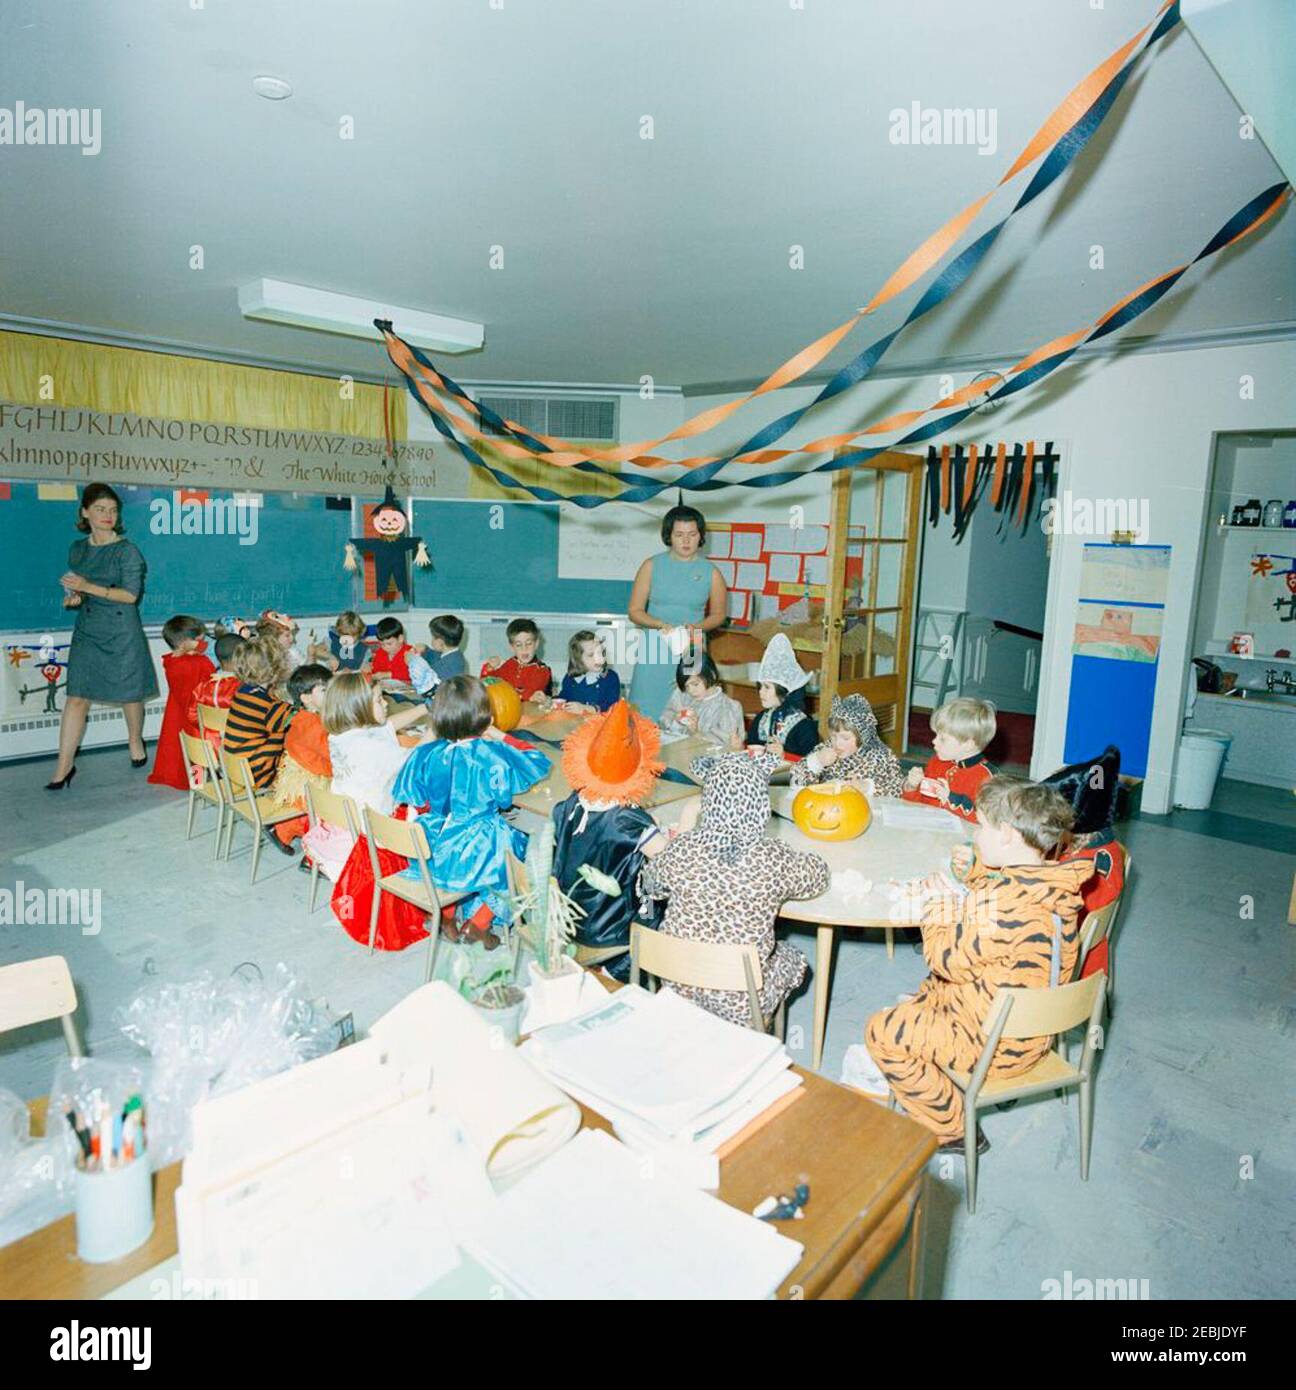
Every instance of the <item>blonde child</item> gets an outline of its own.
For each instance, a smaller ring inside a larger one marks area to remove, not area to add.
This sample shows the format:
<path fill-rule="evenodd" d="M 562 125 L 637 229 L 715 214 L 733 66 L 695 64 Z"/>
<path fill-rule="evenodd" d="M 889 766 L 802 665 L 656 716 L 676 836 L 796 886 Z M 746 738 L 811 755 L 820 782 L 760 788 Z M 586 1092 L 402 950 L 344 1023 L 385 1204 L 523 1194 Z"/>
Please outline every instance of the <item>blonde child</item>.
<path fill-rule="evenodd" d="M 362 670 L 369 657 L 369 650 L 363 640 L 367 631 L 367 626 L 362 616 L 352 610 L 346 610 L 339 614 L 333 626 L 328 630 L 326 643 L 312 643 L 308 653 L 310 660 L 326 666 L 333 672 Z"/>
<path fill-rule="evenodd" d="M 329 682 L 323 702 L 322 721 L 328 736 L 328 747 L 332 770 L 331 790 L 337 795 L 351 797 L 359 807 L 368 806 L 384 815 L 392 815 L 395 804 L 391 788 L 410 751 L 399 742 L 397 731 L 427 713 L 421 705 L 410 706 L 389 717 L 382 691 L 359 672 L 341 672 Z"/>
<path fill-rule="evenodd" d="M 997 725 L 994 705 L 982 700 L 963 697 L 950 700 L 931 715 L 934 754 L 923 769 L 911 768 L 905 783 L 903 799 L 941 806 L 967 820 L 976 819 L 975 802 L 980 788 L 994 775 L 994 771 L 984 759 L 983 752 L 995 736 Z"/>
<path fill-rule="evenodd" d="M 743 711 L 738 702 L 724 694 L 717 668 L 705 651 L 696 649 L 679 663 L 675 675 L 676 690 L 672 692 L 663 716 L 663 729 L 670 734 L 699 735 L 730 749 L 741 743 L 744 730 Z"/>
<path fill-rule="evenodd" d="M 943 1069 L 971 1071 L 985 1044 L 984 1025 L 999 987 L 1040 988 L 1070 981 L 1077 957 L 1081 885 L 1092 870 L 1086 863 L 1049 861 L 1072 824 L 1072 810 L 1053 788 L 997 776 L 982 786 L 976 802 L 975 856 L 964 847 L 955 851 L 953 865 L 963 882 L 940 872 L 920 885 L 928 897 L 922 922 L 923 950 L 930 972 L 912 998 L 874 1014 L 864 1031 L 867 1048 L 903 1109 L 937 1134 L 945 1151 L 964 1152 L 964 1100 Z M 1049 1050 L 1051 1038 L 1002 1041 L 990 1066 L 989 1077 L 1008 1077 L 1026 1072 Z M 979 1153 L 990 1146 L 978 1127 L 975 1136 Z"/>
<path fill-rule="evenodd" d="M 828 724 L 829 738 L 793 767 L 790 780 L 793 786 L 800 787 L 823 781 L 843 781 L 855 784 L 868 793 L 886 797 L 900 797 L 905 789 L 904 775 L 895 754 L 880 738 L 876 716 L 867 700 L 860 694 L 834 698 Z"/>
<path fill-rule="evenodd" d="M 620 700 L 621 684 L 618 674 L 609 668 L 602 640 L 595 631 L 583 630 L 574 634 L 569 643 L 569 664 L 557 696 L 574 712 L 604 713 Z"/>
<path fill-rule="evenodd" d="M 238 648 L 232 659 L 233 669 L 240 682 L 230 703 L 223 743 L 226 752 L 248 757 L 257 790 L 268 790 L 275 781 L 292 709 L 277 693 L 286 675 L 285 648 L 276 634 L 252 638 Z"/>
<path fill-rule="evenodd" d="M 482 666 L 481 677 L 496 676 L 513 685 L 522 700 L 548 706 L 553 677 L 550 668 L 538 658 L 540 636 L 538 626 L 531 619 L 519 618 L 511 621 L 506 627 L 506 636 L 512 655 L 508 658 L 489 658 Z"/>
<path fill-rule="evenodd" d="M 293 619 L 286 614 L 266 609 L 261 615 L 256 627 L 256 635 L 277 639 L 284 651 L 284 665 L 286 671 L 291 671 L 306 663 L 306 659 L 296 644 L 297 626 Z"/>

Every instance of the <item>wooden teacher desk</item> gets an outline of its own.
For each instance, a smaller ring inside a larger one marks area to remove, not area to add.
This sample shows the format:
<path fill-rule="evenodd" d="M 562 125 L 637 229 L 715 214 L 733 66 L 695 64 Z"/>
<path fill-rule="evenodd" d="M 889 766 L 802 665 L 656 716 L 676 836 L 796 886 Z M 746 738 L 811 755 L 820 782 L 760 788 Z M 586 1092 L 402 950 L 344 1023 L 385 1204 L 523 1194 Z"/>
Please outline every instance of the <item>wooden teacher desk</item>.
<path fill-rule="evenodd" d="M 921 1276 L 923 1171 L 936 1146 L 930 1131 L 858 1093 L 804 1071 L 804 1094 L 754 1133 L 721 1162 L 719 1198 L 747 1212 L 768 1195 L 790 1191 L 803 1176 L 812 1189 L 803 1220 L 781 1223 L 779 1228 L 805 1247 L 804 1258 L 778 1291 L 781 1299 L 841 1299 L 853 1297 L 909 1232 L 909 1293 L 915 1297 Z M 75 1220 L 71 1214 L 0 1250 L 0 1299 L 89 1299 L 102 1297 L 134 1280 L 133 1295 L 149 1298 L 149 1277 L 174 1281 L 177 1246 L 174 1200 L 182 1166 L 176 1162 L 155 1174 L 155 1230 L 147 1243 L 121 1261 L 100 1265 L 82 1263 L 75 1255 Z M 46 1101 L 31 1102 L 32 1133 L 43 1133 Z M 609 1130 L 602 1117 L 582 1106 L 583 1126 Z M 480 1292 L 458 1292 L 459 1297 L 486 1296 L 488 1282 Z"/>

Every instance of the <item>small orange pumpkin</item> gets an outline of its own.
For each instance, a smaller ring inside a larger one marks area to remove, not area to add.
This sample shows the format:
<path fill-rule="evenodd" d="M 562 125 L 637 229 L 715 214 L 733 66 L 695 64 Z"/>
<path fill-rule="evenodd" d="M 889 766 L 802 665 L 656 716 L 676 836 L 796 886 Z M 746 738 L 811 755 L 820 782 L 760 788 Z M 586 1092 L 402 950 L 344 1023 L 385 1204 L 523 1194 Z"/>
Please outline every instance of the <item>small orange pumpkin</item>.
<path fill-rule="evenodd" d="M 867 798 L 857 788 L 838 782 L 803 787 L 797 794 L 792 805 L 792 818 L 797 827 L 809 838 L 824 841 L 846 841 L 862 835 L 871 824 L 871 810 Z"/>
<path fill-rule="evenodd" d="M 483 679 L 492 711 L 492 723 L 502 732 L 508 732 L 517 727 L 522 715 L 521 699 L 516 689 L 507 681 L 498 677 L 487 677 Z"/>

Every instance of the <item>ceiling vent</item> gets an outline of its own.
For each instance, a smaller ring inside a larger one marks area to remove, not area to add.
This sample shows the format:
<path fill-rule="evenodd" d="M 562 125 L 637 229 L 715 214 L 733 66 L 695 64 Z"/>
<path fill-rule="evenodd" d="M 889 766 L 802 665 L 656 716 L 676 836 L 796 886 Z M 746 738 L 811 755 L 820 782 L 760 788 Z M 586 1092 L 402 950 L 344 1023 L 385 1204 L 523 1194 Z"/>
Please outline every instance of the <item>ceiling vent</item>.
<path fill-rule="evenodd" d="M 513 396 L 479 394 L 478 399 L 481 404 L 533 434 L 542 434 L 571 440 L 616 442 L 618 438 L 618 403 L 616 398 Z M 486 426 L 486 433 L 491 436 L 500 433 Z"/>

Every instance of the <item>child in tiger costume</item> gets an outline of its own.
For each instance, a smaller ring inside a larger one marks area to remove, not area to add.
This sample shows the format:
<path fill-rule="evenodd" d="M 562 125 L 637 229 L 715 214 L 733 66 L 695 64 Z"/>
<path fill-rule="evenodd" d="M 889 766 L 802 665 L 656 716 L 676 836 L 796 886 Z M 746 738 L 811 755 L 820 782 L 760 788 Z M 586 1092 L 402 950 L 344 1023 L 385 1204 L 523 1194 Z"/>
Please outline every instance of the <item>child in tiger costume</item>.
<path fill-rule="evenodd" d="M 922 920 L 923 948 L 930 972 L 913 998 L 871 1016 L 865 1030 L 866 1045 L 903 1109 L 938 1135 L 942 1149 L 962 1152 L 965 1119 L 963 1097 L 940 1067 L 970 1072 L 985 1044 L 984 1024 L 999 987 L 1045 987 L 1071 981 L 1077 957 L 1081 886 L 1093 870 L 1088 862 L 1051 862 L 1048 857 L 1072 826 L 1072 810 L 1054 789 L 1008 777 L 994 777 L 981 788 L 976 801 L 975 853 L 955 857 L 955 871 L 965 871 L 962 885 L 944 874 L 935 874 L 922 885 L 930 897 Z M 1049 1049 L 1050 1039 L 1002 1040 L 988 1075 L 1005 1078 L 1028 1071 Z M 990 1147 L 978 1128 L 978 1152 Z"/>

